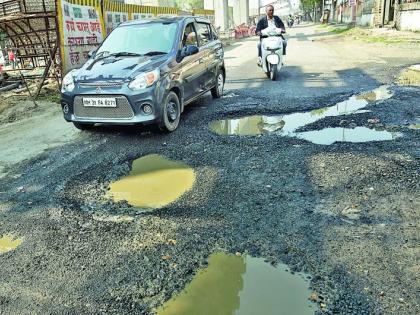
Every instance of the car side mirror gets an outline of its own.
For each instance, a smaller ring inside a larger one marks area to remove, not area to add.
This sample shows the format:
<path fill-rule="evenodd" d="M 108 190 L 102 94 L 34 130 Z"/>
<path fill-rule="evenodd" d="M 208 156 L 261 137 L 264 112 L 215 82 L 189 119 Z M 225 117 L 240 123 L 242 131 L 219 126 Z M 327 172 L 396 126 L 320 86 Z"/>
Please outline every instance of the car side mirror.
<path fill-rule="evenodd" d="M 97 50 L 98 49 L 92 49 L 92 50 L 88 52 L 88 57 L 91 58 L 95 57 Z"/>
<path fill-rule="evenodd" d="M 181 55 L 184 59 L 184 57 L 193 55 L 198 53 L 199 51 L 198 47 L 194 45 L 188 45 L 182 49 Z"/>

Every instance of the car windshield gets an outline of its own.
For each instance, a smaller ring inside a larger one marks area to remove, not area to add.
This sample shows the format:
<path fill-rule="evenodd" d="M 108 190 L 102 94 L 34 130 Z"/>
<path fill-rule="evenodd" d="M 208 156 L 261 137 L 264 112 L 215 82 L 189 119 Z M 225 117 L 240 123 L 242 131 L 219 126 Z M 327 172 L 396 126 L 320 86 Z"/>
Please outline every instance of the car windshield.
<path fill-rule="evenodd" d="M 149 55 L 164 54 L 171 51 L 176 36 L 177 24 L 175 23 L 149 23 L 145 24 L 139 25 L 138 24 L 123 26 L 116 28 L 105 40 L 96 54 L 98 56 L 99 54 L 104 55 L 118 54 L 125 55 Z"/>

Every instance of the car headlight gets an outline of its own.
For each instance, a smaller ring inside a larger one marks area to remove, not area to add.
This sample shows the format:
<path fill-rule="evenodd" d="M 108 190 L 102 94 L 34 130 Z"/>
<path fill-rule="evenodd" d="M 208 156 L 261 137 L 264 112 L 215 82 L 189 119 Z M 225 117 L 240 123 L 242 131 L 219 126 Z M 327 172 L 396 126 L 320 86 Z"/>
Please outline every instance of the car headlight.
<path fill-rule="evenodd" d="M 146 73 L 142 73 L 136 76 L 136 78 L 129 83 L 128 87 L 132 90 L 139 90 L 144 89 L 152 85 L 158 80 L 160 76 L 158 68 L 154 70 Z"/>
<path fill-rule="evenodd" d="M 74 77 L 76 70 L 77 69 L 74 69 L 72 70 L 64 76 L 62 83 L 61 91 L 62 93 L 67 92 L 71 92 L 73 91 L 75 86 L 73 77 Z"/>

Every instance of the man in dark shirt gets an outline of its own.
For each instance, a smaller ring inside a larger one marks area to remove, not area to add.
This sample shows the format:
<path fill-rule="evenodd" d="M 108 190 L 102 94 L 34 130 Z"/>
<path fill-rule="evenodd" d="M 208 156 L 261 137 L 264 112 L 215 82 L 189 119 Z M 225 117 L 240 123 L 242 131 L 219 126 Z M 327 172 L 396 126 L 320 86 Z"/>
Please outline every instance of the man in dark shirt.
<path fill-rule="evenodd" d="M 261 38 L 262 34 L 261 32 L 265 29 L 269 27 L 272 28 L 278 28 L 285 32 L 285 28 L 284 24 L 280 18 L 278 16 L 274 15 L 274 7 L 271 5 L 267 5 L 266 8 L 266 16 L 262 17 L 259 21 L 256 28 L 256 35 L 260 36 L 260 41 L 258 44 L 258 62 L 260 65 L 261 59 Z M 287 54 L 286 53 L 286 42 L 287 41 L 283 40 L 283 55 Z"/>

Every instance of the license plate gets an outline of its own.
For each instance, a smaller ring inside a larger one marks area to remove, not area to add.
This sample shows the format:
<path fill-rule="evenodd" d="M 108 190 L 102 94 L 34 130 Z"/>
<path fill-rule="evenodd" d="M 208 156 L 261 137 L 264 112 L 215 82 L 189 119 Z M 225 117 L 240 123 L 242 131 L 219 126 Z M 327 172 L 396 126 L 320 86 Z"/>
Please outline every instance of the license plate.
<path fill-rule="evenodd" d="M 83 98 L 83 106 L 86 107 L 117 107 L 117 103 L 115 98 Z"/>

